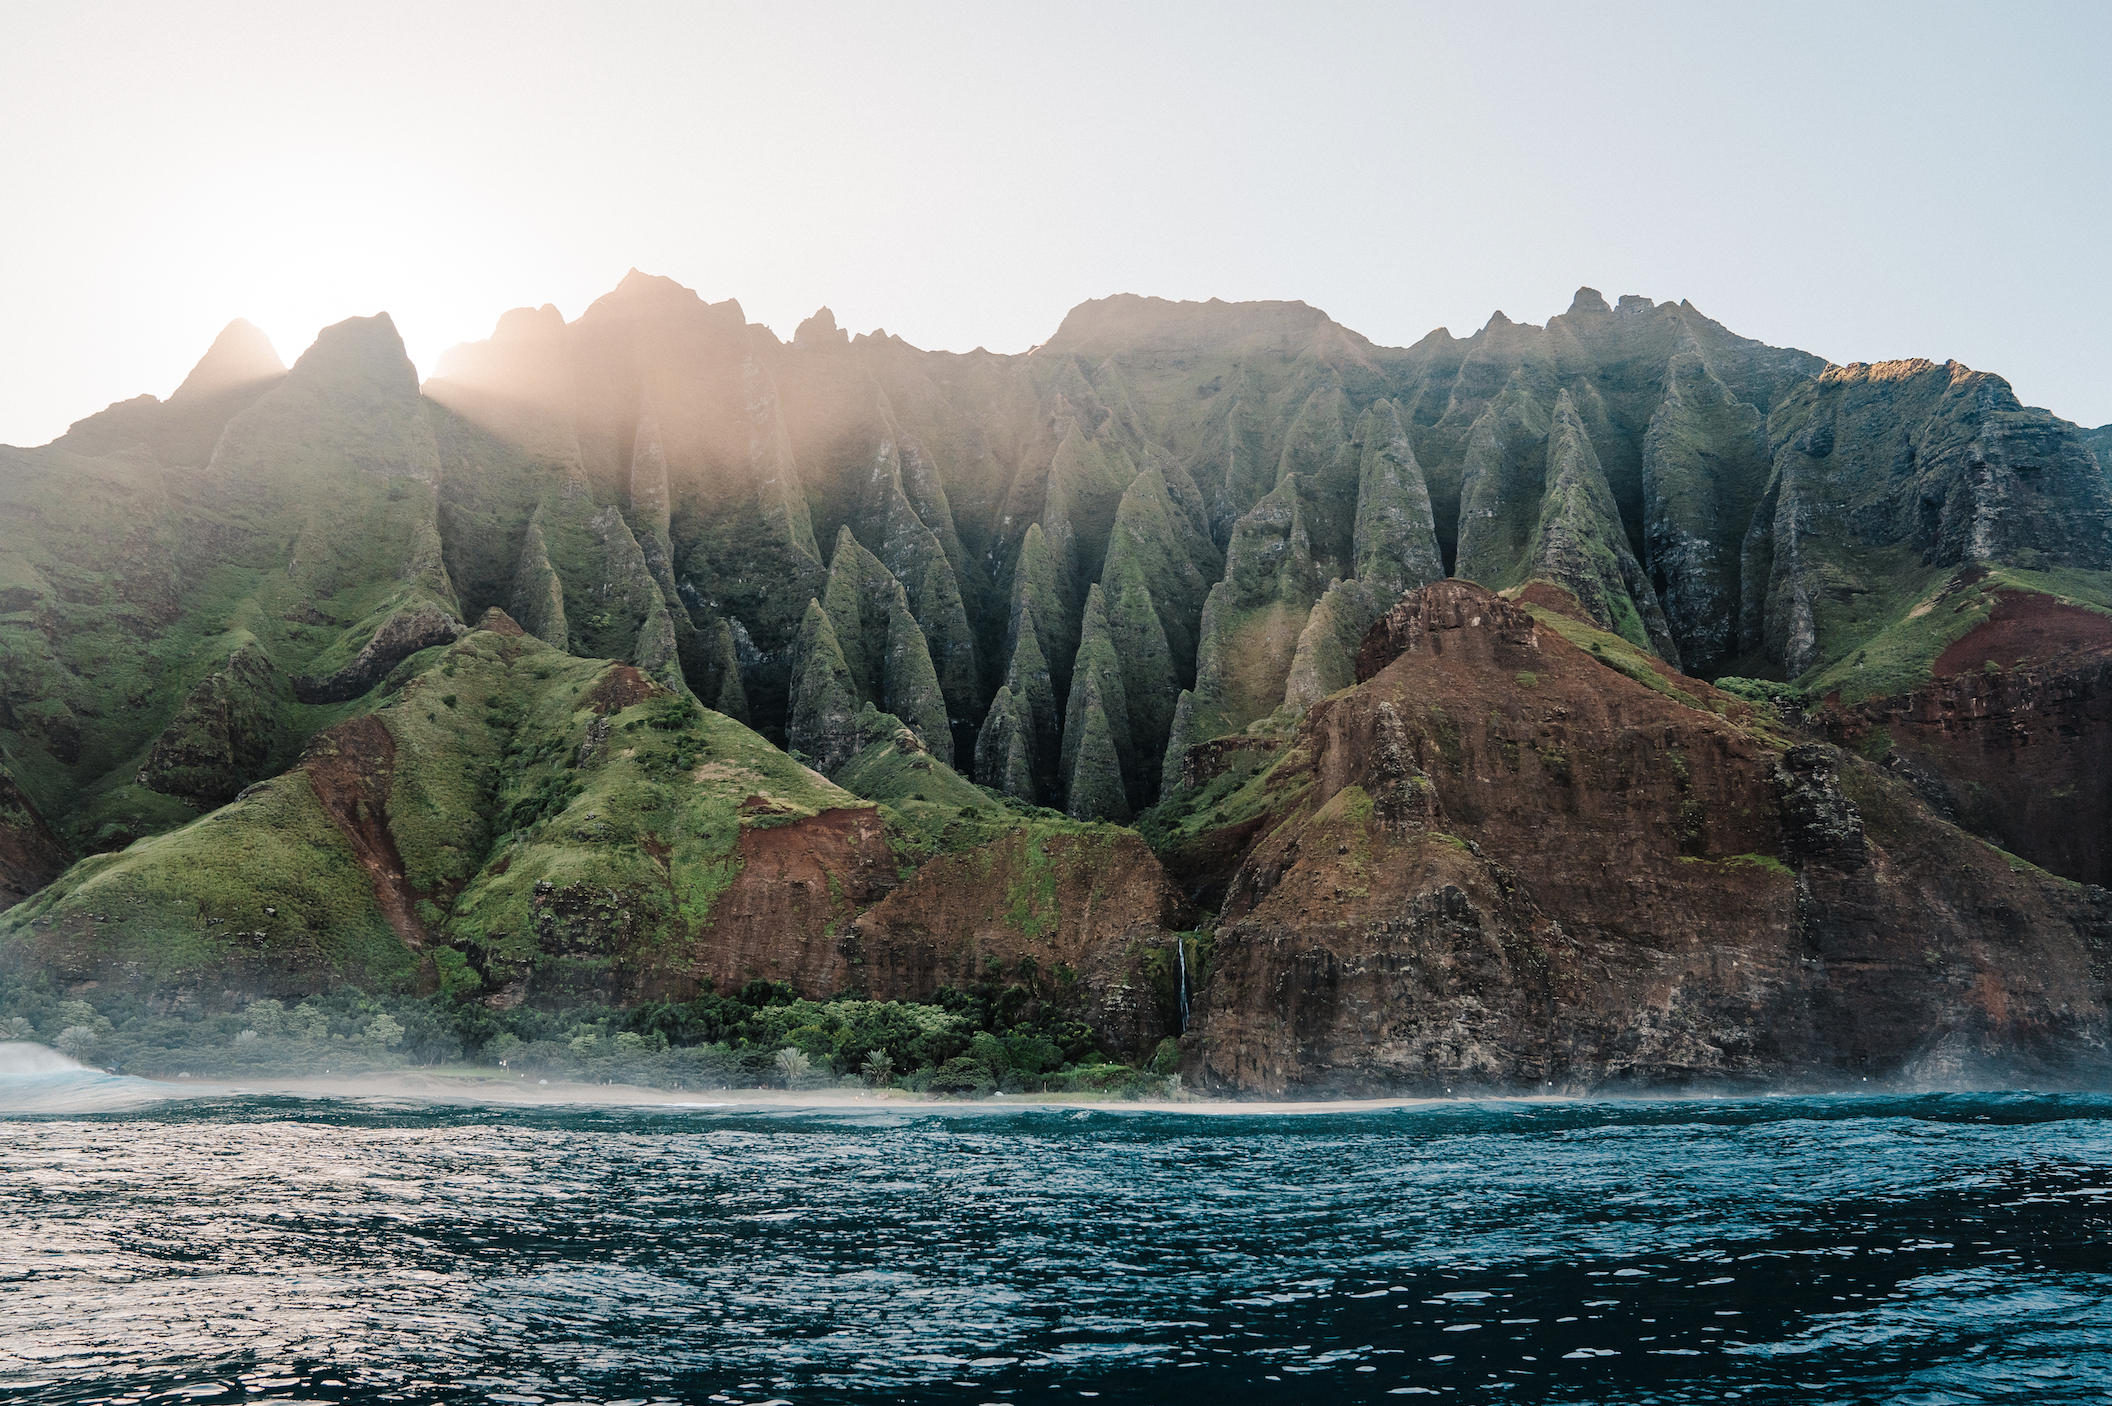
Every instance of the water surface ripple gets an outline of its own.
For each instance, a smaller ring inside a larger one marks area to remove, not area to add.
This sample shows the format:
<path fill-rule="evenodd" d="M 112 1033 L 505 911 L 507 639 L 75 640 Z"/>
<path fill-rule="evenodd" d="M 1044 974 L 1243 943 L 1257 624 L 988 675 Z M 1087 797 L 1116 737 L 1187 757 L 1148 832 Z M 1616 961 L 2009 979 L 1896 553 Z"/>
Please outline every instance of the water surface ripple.
<path fill-rule="evenodd" d="M 557 1402 L 1348 1401 L 1427 1395 L 1482 1400 L 1648 1403 L 1738 1399 L 1900 1403 L 2112 1401 L 2112 1097 L 2016 1094 L 1597 1103 L 1457 1103 L 1396 1111 L 1209 1117 L 1177 1112 L 907 1107 L 821 1114 L 702 1109 L 512 1109 L 232 1095 L 0 1118 L 0 1399 L 27 1402 L 256 1401 Z"/>

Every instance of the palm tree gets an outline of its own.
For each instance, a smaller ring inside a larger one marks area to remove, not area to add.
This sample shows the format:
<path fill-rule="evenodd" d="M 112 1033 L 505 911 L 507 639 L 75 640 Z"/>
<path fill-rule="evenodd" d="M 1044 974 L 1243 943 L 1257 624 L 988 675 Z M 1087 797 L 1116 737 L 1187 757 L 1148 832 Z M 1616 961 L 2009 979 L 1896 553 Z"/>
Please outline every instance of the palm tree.
<path fill-rule="evenodd" d="M 811 1067 L 811 1062 L 805 1053 L 795 1048 L 787 1048 L 777 1051 L 774 1062 L 785 1088 L 796 1088 L 804 1081 Z"/>
<path fill-rule="evenodd" d="M 869 1084 L 875 1087 L 883 1086 L 889 1081 L 893 1068 L 892 1058 L 885 1050 L 875 1049 L 868 1054 L 861 1068 L 861 1073 Z"/>

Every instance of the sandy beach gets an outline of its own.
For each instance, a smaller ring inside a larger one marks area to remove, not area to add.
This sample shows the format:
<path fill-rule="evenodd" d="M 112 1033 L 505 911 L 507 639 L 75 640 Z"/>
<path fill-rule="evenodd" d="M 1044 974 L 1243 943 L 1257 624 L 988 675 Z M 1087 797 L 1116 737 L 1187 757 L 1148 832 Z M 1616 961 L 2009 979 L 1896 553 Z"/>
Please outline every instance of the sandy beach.
<path fill-rule="evenodd" d="M 937 1097 L 898 1089 L 858 1090 L 841 1089 L 787 1090 L 761 1088 L 681 1091 L 617 1084 L 597 1084 L 502 1077 L 480 1072 L 419 1071 L 338 1076 L 274 1077 L 228 1080 L 162 1078 L 151 1081 L 193 1094 L 244 1093 L 326 1098 L 363 1098 L 527 1107 L 599 1106 L 766 1112 L 852 1112 L 917 1110 L 955 1114 L 992 1113 L 1027 1107 L 1073 1108 L 1107 1112 L 1179 1113 L 1212 1116 L 1375 1112 L 1464 1100 L 1403 1098 L 1358 1100 L 1250 1101 L 1201 1098 L 1142 1100 L 1039 1093 L 1005 1094 L 979 1099 Z"/>

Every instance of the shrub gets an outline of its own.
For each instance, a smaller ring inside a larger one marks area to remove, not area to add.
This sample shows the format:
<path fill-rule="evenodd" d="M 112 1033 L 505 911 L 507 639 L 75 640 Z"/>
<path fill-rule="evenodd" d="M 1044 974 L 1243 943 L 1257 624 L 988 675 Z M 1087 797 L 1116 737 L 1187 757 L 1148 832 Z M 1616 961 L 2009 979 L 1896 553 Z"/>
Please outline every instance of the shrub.
<path fill-rule="evenodd" d="M 1730 676 L 1715 679 L 1714 688 L 1750 702 L 1770 704 L 1779 708 L 1801 709 L 1809 703 L 1806 694 L 1787 684 L 1769 680 Z"/>
<path fill-rule="evenodd" d="M 965 1055 L 949 1060 L 932 1073 L 928 1085 L 930 1092 L 963 1096 L 984 1096 L 995 1089 L 996 1081 L 986 1066 L 979 1060 Z"/>
<path fill-rule="evenodd" d="M 251 1030 L 261 1037 L 274 1037 L 286 1033 L 286 1011 L 280 1001 L 267 999 L 251 1002 L 244 1012 Z"/>

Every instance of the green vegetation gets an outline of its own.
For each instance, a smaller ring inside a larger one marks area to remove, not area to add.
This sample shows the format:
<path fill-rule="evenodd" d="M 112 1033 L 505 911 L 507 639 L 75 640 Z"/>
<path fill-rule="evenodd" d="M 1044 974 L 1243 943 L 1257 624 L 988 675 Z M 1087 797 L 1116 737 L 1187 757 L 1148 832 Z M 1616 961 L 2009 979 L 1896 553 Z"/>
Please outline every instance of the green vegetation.
<path fill-rule="evenodd" d="M 1800 711 L 1809 706 L 1809 697 L 1800 690 L 1788 684 L 1775 681 L 1723 675 L 1715 680 L 1713 686 L 1721 691 L 1754 703 L 1763 704 L 1785 711 Z"/>
<path fill-rule="evenodd" d="M 323 810 L 306 775 L 297 772 L 255 789 L 241 800 L 181 829 L 137 842 L 121 853 L 91 856 L 32 898 L 0 916 L 0 952 L 57 926 L 70 928 L 97 961 L 128 968 L 142 987 L 182 985 L 268 952 L 315 970 L 336 972 L 373 989 L 401 988 L 413 976 L 414 962 L 376 907 L 369 877 L 342 833 Z"/>
<path fill-rule="evenodd" d="M 1137 818 L 1136 828 L 1157 853 L 1163 853 L 1217 829 L 1238 824 L 1271 811 L 1284 798 L 1274 793 L 1273 780 L 1290 756 L 1286 751 L 1234 752 L 1228 759 L 1232 764 L 1200 788 L 1179 790 Z"/>
<path fill-rule="evenodd" d="M 87 1063 L 133 1075 L 235 1078 L 264 1075 L 352 1074 L 462 1064 L 509 1076 L 687 1089 L 891 1086 L 932 1093 L 1067 1092 L 1133 1097 L 1164 1094 L 1166 1073 L 1119 1064 L 1097 1052 L 1093 1032 L 1063 1009 L 1061 980 L 1044 979 L 1030 961 L 967 988 L 941 987 L 929 1003 L 801 1000 L 783 983 L 753 981 L 736 994 L 635 1006 L 495 1010 L 445 994 L 424 998 L 341 990 L 291 1003 L 267 999 L 215 1014 L 191 1005 L 165 1011 L 130 995 L 92 1002 L 62 998 L 34 984 L 0 980 L 0 1039 L 39 1039 Z"/>
<path fill-rule="evenodd" d="M 390 683 L 370 724 L 314 754 L 321 760 L 253 788 L 240 800 L 178 829 L 81 862 L 31 901 L 0 916 L 0 953 L 60 938 L 102 963 L 129 964 L 142 981 L 173 982 L 255 961 L 290 966 L 287 979 L 327 987 L 344 978 L 375 992 L 409 987 L 424 961 L 389 925 L 358 851 L 361 817 L 386 802 L 386 834 L 399 853 L 406 889 L 433 912 L 429 936 L 456 946 L 489 981 L 532 977 L 557 998 L 595 982 L 546 950 L 538 926 L 547 895 L 614 895 L 626 935 L 614 957 L 641 961 L 709 918 L 714 900 L 740 872 L 735 850 L 743 827 L 767 826 L 860 803 L 735 722 L 644 681 L 623 667 L 564 655 L 531 637 L 480 631 L 424 656 L 425 670 Z M 985 797 L 956 778 L 962 804 Z"/>

